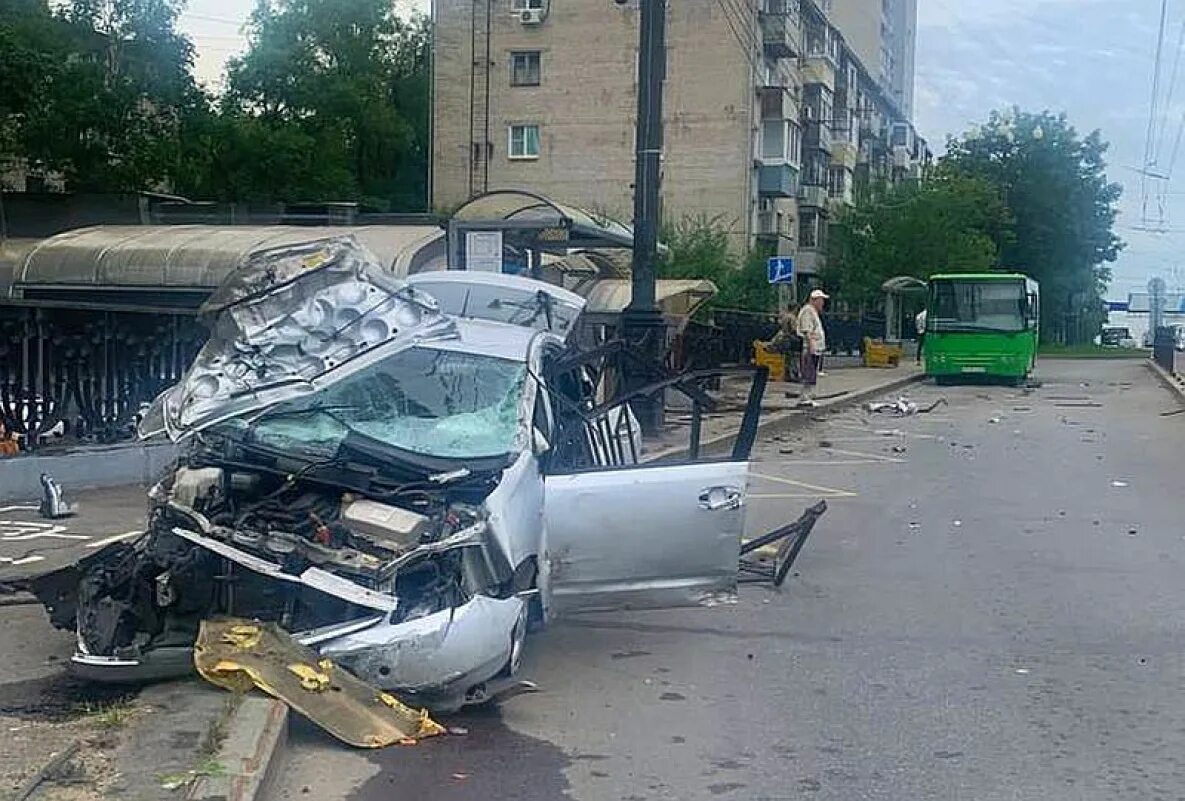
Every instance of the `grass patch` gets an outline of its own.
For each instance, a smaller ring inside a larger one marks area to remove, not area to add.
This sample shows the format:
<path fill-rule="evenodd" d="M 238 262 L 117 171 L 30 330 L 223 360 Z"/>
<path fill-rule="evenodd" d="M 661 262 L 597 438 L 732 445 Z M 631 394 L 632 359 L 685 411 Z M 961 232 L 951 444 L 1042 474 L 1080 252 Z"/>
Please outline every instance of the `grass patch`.
<path fill-rule="evenodd" d="M 1105 347 L 1091 344 L 1077 345 L 1062 345 L 1048 344 L 1039 346 L 1038 355 L 1043 357 L 1056 358 L 1109 359 L 1148 359 L 1152 351 L 1144 349 Z"/>
<path fill-rule="evenodd" d="M 136 706 L 132 698 L 106 702 L 85 702 L 81 707 L 83 719 L 102 730 L 113 730 L 122 728 L 132 719 L 136 712 Z"/>
<path fill-rule="evenodd" d="M 223 776 L 227 773 L 226 767 L 218 761 L 211 759 L 207 759 L 198 765 L 195 769 L 180 773 L 166 774 L 159 777 L 160 787 L 165 790 L 172 791 L 190 786 L 199 778 Z"/>
<path fill-rule="evenodd" d="M 218 753 L 227 736 L 230 722 L 242 701 L 242 695 L 238 693 L 233 693 L 228 696 L 218 717 L 211 722 L 204 735 L 199 747 L 199 754 L 206 758 L 211 758 Z"/>

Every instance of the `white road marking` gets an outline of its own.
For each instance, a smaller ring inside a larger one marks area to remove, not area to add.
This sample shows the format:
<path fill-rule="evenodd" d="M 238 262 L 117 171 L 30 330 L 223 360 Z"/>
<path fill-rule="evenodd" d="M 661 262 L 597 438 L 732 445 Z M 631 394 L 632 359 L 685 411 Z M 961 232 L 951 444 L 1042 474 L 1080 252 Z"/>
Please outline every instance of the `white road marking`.
<path fill-rule="evenodd" d="M 58 524 L 42 523 L 30 521 L 16 521 L 0 520 L 0 543 L 13 542 L 22 542 L 42 538 L 60 539 L 84 541 L 91 539 L 89 535 L 67 534 L 65 526 Z"/>
<path fill-rule="evenodd" d="M 773 494 L 751 494 L 747 495 L 747 500 L 754 500 L 763 501 L 767 500 L 806 499 L 814 499 L 825 498 L 829 500 L 842 499 L 856 497 L 855 493 L 832 494 L 821 492 L 815 493 L 795 493 Z"/>
<path fill-rule="evenodd" d="M 97 548 L 135 536 L 139 535 L 143 533 L 143 529 L 138 529 L 120 534 L 113 535 L 101 539 L 86 543 L 84 547 L 89 548 Z"/>
<path fill-rule="evenodd" d="M 38 511 L 40 507 L 36 505 L 15 505 L 11 506 L 0 507 L 0 513 L 3 513 L 15 511 Z"/>
<path fill-rule="evenodd" d="M 44 561 L 45 557 L 38 555 L 31 555 L 22 558 L 0 557 L 0 563 L 9 564 L 15 566 L 19 566 Z"/>
<path fill-rule="evenodd" d="M 759 473 L 750 471 L 750 475 L 755 478 L 781 483 L 788 485 L 831 495 L 838 497 L 855 497 L 857 493 L 845 490 L 820 486 L 782 477 Z"/>
<path fill-rule="evenodd" d="M 894 463 L 898 464 L 905 463 L 906 460 L 901 459 L 878 454 L 868 453 L 835 448 L 830 449 L 834 453 L 865 459 L 870 462 L 889 463 Z"/>

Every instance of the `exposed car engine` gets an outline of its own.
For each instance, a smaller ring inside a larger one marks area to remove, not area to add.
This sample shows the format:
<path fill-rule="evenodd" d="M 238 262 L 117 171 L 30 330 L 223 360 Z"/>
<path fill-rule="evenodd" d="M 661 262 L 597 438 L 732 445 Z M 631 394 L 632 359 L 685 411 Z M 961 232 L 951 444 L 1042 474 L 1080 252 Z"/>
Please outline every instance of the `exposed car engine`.
<path fill-rule="evenodd" d="M 181 467 L 153 490 L 148 533 L 134 544 L 119 546 L 81 582 L 77 611 L 78 634 L 89 654 L 133 658 L 149 647 L 192 644 L 202 618 L 235 615 L 276 622 L 291 632 L 306 632 L 381 613 L 396 624 L 462 604 L 475 594 L 497 592 L 484 555 L 484 527 L 479 506 L 450 501 L 443 489 L 410 491 L 401 505 L 373 500 L 352 493 L 267 473 L 208 467 Z"/>

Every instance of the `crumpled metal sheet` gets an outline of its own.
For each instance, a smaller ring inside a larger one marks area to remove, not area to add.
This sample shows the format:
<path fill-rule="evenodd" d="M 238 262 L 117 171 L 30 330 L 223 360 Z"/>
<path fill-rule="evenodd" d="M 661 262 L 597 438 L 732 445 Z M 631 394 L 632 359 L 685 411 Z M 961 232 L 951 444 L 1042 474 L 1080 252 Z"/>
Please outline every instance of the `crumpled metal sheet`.
<path fill-rule="evenodd" d="M 195 666 L 202 677 L 216 685 L 235 692 L 245 692 L 254 686 L 279 699 L 343 742 L 361 748 L 377 748 L 443 734 L 445 729 L 429 717 L 427 711 L 410 708 L 391 695 L 372 687 L 298 642 L 275 624 L 228 618 L 202 621 L 194 651 Z"/>

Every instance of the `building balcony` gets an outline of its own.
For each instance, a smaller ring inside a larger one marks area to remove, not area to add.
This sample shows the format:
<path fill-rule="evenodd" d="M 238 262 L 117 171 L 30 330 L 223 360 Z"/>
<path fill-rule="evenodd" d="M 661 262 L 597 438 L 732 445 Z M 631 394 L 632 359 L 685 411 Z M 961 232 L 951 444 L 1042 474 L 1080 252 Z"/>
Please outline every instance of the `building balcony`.
<path fill-rule="evenodd" d="M 836 68 L 835 61 L 827 54 L 808 54 L 802 61 L 800 69 L 801 80 L 805 84 L 815 83 L 821 84 L 834 92 L 836 77 Z"/>
<path fill-rule="evenodd" d="M 758 87 L 762 119 L 797 119 L 799 115 L 797 94 L 794 86 L 773 84 L 767 84 Z"/>
<path fill-rule="evenodd" d="M 793 14 L 763 11 L 758 14 L 762 36 L 763 51 L 767 57 L 777 59 L 796 58 L 800 51 L 799 43 L 800 39 L 799 31 Z"/>
<path fill-rule="evenodd" d="M 827 186 L 820 184 L 804 184 L 800 186 L 798 195 L 800 206 L 822 209 L 827 209 L 829 193 Z"/>
<path fill-rule="evenodd" d="M 808 149 L 813 149 L 830 153 L 832 148 L 832 138 L 831 129 L 828 123 L 816 120 L 807 122 L 803 136 L 803 148 Z"/>
<path fill-rule="evenodd" d="M 837 136 L 833 138 L 830 154 L 833 164 L 850 169 L 854 168 L 857 163 L 859 151 L 855 143 L 845 136 Z"/>
<path fill-rule="evenodd" d="M 798 170 L 788 164 L 762 163 L 758 167 L 758 193 L 763 197 L 795 197 L 798 192 Z"/>
<path fill-rule="evenodd" d="M 793 218 L 771 210 L 758 213 L 757 228 L 755 232 L 755 239 L 769 251 L 769 255 L 784 256 L 793 255 L 796 249 L 792 229 Z"/>
<path fill-rule="evenodd" d="M 913 164 L 913 152 L 909 147 L 903 146 L 895 146 L 892 150 L 892 163 L 894 168 L 901 169 L 907 168 Z"/>

